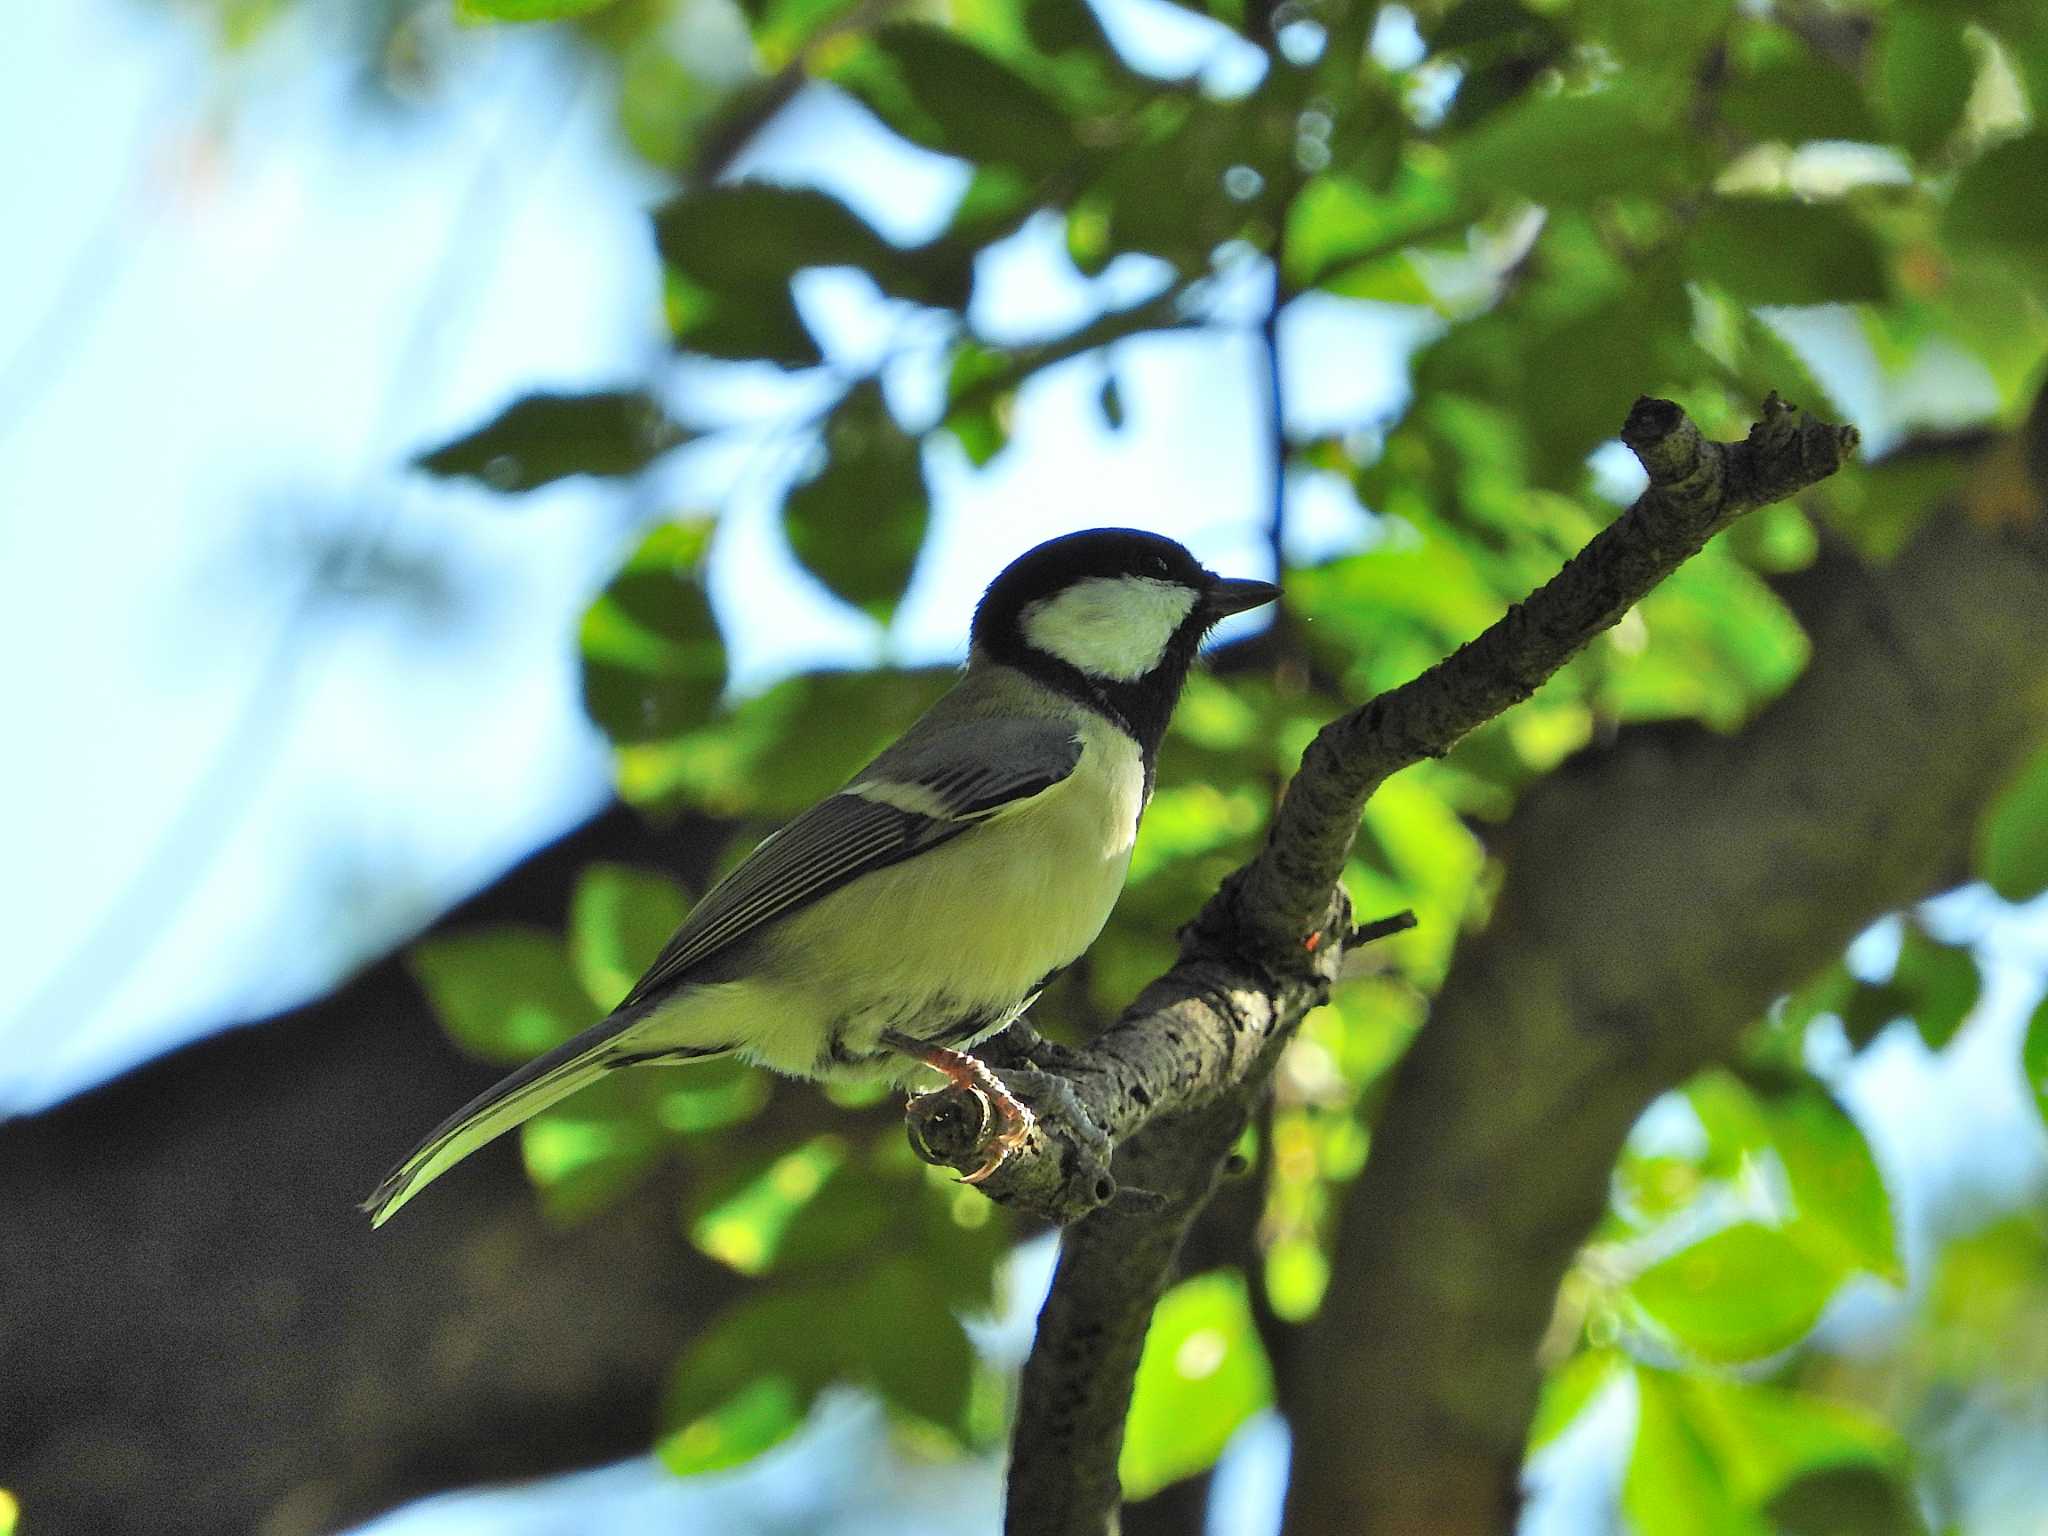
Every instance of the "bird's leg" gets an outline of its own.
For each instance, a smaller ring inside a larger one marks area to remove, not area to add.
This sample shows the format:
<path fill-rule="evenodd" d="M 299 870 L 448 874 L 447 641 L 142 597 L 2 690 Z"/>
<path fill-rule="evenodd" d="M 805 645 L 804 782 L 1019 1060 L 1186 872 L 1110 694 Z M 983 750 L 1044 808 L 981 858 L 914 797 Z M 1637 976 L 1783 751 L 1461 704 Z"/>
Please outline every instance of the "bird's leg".
<path fill-rule="evenodd" d="M 881 1044 L 919 1060 L 945 1076 L 954 1090 L 969 1093 L 984 1107 L 983 1123 L 990 1128 L 985 1161 L 973 1171 L 963 1175 L 964 1183 L 979 1183 L 995 1171 L 1011 1152 L 1021 1147 L 1036 1121 L 1028 1107 L 1016 1099 L 989 1067 L 971 1055 L 887 1030 L 881 1037 Z"/>

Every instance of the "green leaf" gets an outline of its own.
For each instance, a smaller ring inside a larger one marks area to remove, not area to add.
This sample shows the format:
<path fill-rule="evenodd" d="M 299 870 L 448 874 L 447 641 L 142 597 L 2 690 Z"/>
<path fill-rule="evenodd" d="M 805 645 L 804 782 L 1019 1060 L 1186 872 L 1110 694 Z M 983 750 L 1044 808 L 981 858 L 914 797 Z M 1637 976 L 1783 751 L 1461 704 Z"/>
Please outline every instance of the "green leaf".
<path fill-rule="evenodd" d="M 690 1227 L 691 1241 L 703 1252 L 745 1275 L 759 1275 L 774 1267 L 784 1237 L 794 1218 L 818 1196 L 846 1160 L 847 1148 L 843 1138 L 830 1134 L 816 1137 L 773 1161 L 766 1169 L 698 1217 Z"/>
<path fill-rule="evenodd" d="M 861 1349 L 855 1378 L 873 1389 L 890 1408 L 960 1436 L 965 1432 L 975 1364 L 974 1349 L 925 1253 L 888 1258 L 874 1267 L 862 1291 L 846 1302 L 857 1316 L 871 1320 L 859 1328 Z M 879 1319 L 888 1319 L 887 1327 L 872 1326 Z"/>
<path fill-rule="evenodd" d="M 1940 1050 L 1948 1043 L 1978 1001 L 1982 981 L 1973 955 L 1968 949 L 1941 943 L 1916 924 L 1908 924 L 1889 989 L 1914 1021 L 1929 1050 Z"/>
<path fill-rule="evenodd" d="M 784 529 L 798 558 L 835 596 L 885 621 L 906 588 L 924 541 L 929 505 L 919 444 L 900 429 L 887 409 L 878 380 L 856 383 L 828 420 L 823 434 L 826 457 L 818 472 L 789 490 L 783 506 Z"/>
<path fill-rule="evenodd" d="M 1961 124 L 1976 74 L 1976 58 L 1963 37 L 1963 16 L 1931 4 L 1902 3 L 1891 7 L 1877 53 L 1877 94 L 1891 138 L 1915 154 L 1924 156 L 1940 148 Z"/>
<path fill-rule="evenodd" d="M 570 953 L 579 978 L 592 1000 L 607 1010 L 616 1005 L 651 964 L 686 915 L 687 903 L 679 886 L 670 877 L 602 861 L 585 867 L 572 897 L 569 924 Z"/>
<path fill-rule="evenodd" d="M 1405 164 L 1391 188 L 1381 194 L 1344 175 L 1329 173 L 1309 179 L 1289 208 L 1283 257 L 1289 283 L 1298 288 L 1319 284 L 1340 271 L 1351 271 L 1405 245 L 1454 229 L 1458 221 L 1455 195 L 1446 178 Z"/>
<path fill-rule="evenodd" d="M 578 474 L 617 478 L 637 473 L 663 454 L 691 440 L 692 433 L 671 418 L 658 400 L 641 390 L 616 390 L 585 393 L 535 393 L 519 398 L 484 425 L 416 457 L 415 466 L 438 476 L 472 478 L 502 492 L 523 492 Z"/>
<path fill-rule="evenodd" d="M 1685 142 L 1673 133 L 1665 113 L 1618 86 L 1591 94 L 1530 97 L 1496 113 L 1450 146 L 1461 182 L 1476 191 L 1523 198 L 1551 207 L 1589 203 L 1614 192 L 1654 195 L 1685 169 L 1687 157 Z"/>
<path fill-rule="evenodd" d="M 1106 425 L 1110 431 L 1120 431 L 1126 422 L 1125 409 L 1117 378 L 1113 371 L 1106 371 L 1098 393 L 1098 405 Z"/>
<path fill-rule="evenodd" d="M 746 1462 L 788 1438 L 801 1426 L 809 1400 L 786 1376 L 762 1375 L 740 1387 L 733 1395 L 662 1437 L 656 1446 L 656 1455 L 671 1472 L 683 1478 L 716 1471 Z"/>
<path fill-rule="evenodd" d="M 1993 802 L 1978 825 L 1975 843 L 1974 870 L 2005 900 L 2016 904 L 2028 901 L 2048 888 L 2048 748 L 2042 749 L 2027 764 L 2012 784 Z"/>
<path fill-rule="evenodd" d="M 574 18 L 603 9 L 615 0 L 455 0 L 454 13 L 458 20 L 467 23 L 509 22 L 520 23 L 548 22 Z"/>
<path fill-rule="evenodd" d="M 2042 186 L 2048 185 L 2048 132 L 2038 131 L 1999 145 L 1965 168 L 1956 183 L 1943 219 L 1943 233 L 1953 241 L 2011 247 L 2017 255 L 2037 260 L 2048 254 L 2048 199 L 2041 195 Z"/>
<path fill-rule="evenodd" d="M 1272 1402 L 1272 1375 L 1251 1316 L 1244 1278 L 1235 1271 L 1215 1271 L 1179 1283 L 1162 1297 L 1151 1320 L 1137 1371 L 1118 1472 L 1127 1497 L 1139 1500 L 1171 1483 L 1211 1466 L 1239 1425 Z"/>
<path fill-rule="evenodd" d="M 1804 1246 L 1828 1253 L 1847 1266 L 1861 1269 L 1893 1283 L 1904 1283 L 1904 1269 L 1898 1252 L 1891 1205 L 1879 1170 L 1863 1132 L 1835 1100 L 1819 1088 L 1803 1088 L 1765 1099 L 1762 1106 L 1772 1143 L 1785 1170 L 1797 1216 L 1799 1238 Z"/>
<path fill-rule="evenodd" d="M 692 188 L 664 202 L 653 214 L 657 249 L 667 265 L 714 292 L 745 296 L 765 287 L 783 288 L 797 272 L 810 268 L 853 267 L 868 273 L 884 291 L 915 299 L 926 295 L 910 253 L 890 243 L 842 201 L 820 189 L 759 181 L 737 181 Z"/>
<path fill-rule="evenodd" d="M 659 1073 L 643 1071 L 605 1074 L 562 1101 L 540 1112 L 521 1127 L 521 1151 L 527 1174 L 540 1193 L 544 1212 L 555 1221 L 576 1222 L 608 1207 L 635 1187 L 660 1158 L 664 1142 L 651 1109 L 662 1088 Z"/>
<path fill-rule="evenodd" d="M 830 1342 L 832 1323 L 844 1313 L 846 1298 L 830 1298 L 808 1289 L 760 1292 L 728 1308 L 695 1338 L 670 1372 L 660 1417 L 665 1431 L 655 1448 L 664 1465 L 684 1476 L 736 1465 L 781 1442 L 799 1427 L 818 1391 L 833 1378 L 832 1360 L 818 1344 Z"/>
<path fill-rule="evenodd" d="M 1733 1496 L 1744 1505 L 1756 1506 L 1800 1478 L 1823 1469 L 1846 1466 L 1889 1468 L 1903 1460 L 1903 1446 L 1896 1432 L 1869 1411 L 1849 1402 L 1726 1376 L 1696 1373 L 1674 1380 L 1690 1424 L 1710 1448 Z"/>
<path fill-rule="evenodd" d="M 1878 302 L 1888 294 L 1883 259 L 1871 234 L 1843 207 L 1761 199 L 1715 199 L 1689 233 L 1683 245 L 1689 270 L 1750 305 L 1773 305 Z"/>
<path fill-rule="evenodd" d="M 1811 1330 L 1842 1277 L 1842 1267 L 1821 1258 L 1783 1232 L 1751 1221 L 1734 1224 L 1652 1266 L 1637 1277 L 1629 1292 L 1642 1311 L 1695 1357 L 1715 1363 L 1754 1360 L 1791 1347 Z"/>
<path fill-rule="evenodd" d="M 498 1063 L 519 1064 L 556 1045 L 596 1020 L 598 1012 L 579 984 L 559 938 L 539 929 L 509 925 L 425 939 L 412 947 L 407 960 L 449 1035 L 464 1049 Z"/>
<path fill-rule="evenodd" d="M 1526 1447 L 1531 1455 L 1560 1436 L 1604 1389 L 1617 1378 L 1623 1359 L 1611 1350 L 1595 1349 L 1577 1353 L 1546 1375 Z"/>
<path fill-rule="evenodd" d="M 1913 1490 L 1898 1476 L 1870 1465 L 1845 1465 L 1821 1469 L 1802 1476 L 1772 1498 L 1765 1511 L 1780 1536 L 1924 1536 L 1927 1528 L 1920 1515 Z"/>
<path fill-rule="evenodd" d="M 2048 1001 L 2044 1001 L 2032 1015 L 2024 1039 L 2022 1051 L 2022 1069 L 2026 1083 L 2044 1120 L 2048 1122 Z"/>
<path fill-rule="evenodd" d="M 1009 165 L 1039 175 L 1062 168 L 1078 153 L 1073 134 L 1058 103 L 1011 67 L 940 27 L 916 23 L 892 23 L 877 29 L 866 46 L 853 52 L 834 78 L 870 106 L 891 127 L 915 143 L 980 164 Z"/>
<path fill-rule="evenodd" d="M 664 273 L 663 304 L 668 326 L 679 347 L 705 356 L 732 361 L 761 361 L 787 368 L 813 367 L 823 362 L 823 355 L 804 324 L 787 287 L 754 282 L 746 290 L 722 294 L 671 268 Z"/>
<path fill-rule="evenodd" d="M 1802 50 L 1796 56 L 1775 58 L 1727 83 L 1718 99 L 1724 120 L 1754 139 L 1798 144 L 1820 140 L 1874 141 L 1880 135 L 1856 78 L 1847 70 L 1819 56 Z"/>
<path fill-rule="evenodd" d="M 1679 1376 L 1639 1365 L 1635 1372 L 1638 1405 L 1636 1437 L 1622 1488 L 1622 1505 L 1634 1530 L 1659 1536 L 1767 1536 L 1767 1527 L 1736 1501 L 1714 1456 L 1691 1420 Z"/>
<path fill-rule="evenodd" d="M 583 698 L 588 713 L 615 743 L 637 743 L 675 735 L 707 721 L 723 692 L 726 674 L 724 643 L 697 573 L 708 538 L 708 525 L 670 523 L 651 532 L 583 616 L 580 632 Z"/>

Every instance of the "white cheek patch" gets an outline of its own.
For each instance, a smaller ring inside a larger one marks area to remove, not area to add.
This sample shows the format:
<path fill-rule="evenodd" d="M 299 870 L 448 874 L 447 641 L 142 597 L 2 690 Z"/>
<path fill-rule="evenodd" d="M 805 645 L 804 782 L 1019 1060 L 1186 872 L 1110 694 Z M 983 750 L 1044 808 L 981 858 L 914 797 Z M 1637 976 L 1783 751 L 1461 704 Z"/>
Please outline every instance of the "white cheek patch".
<path fill-rule="evenodd" d="M 1130 683 L 1157 668 L 1171 639 L 1187 618 L 1197 599 L 1196 592 L 1180 583 L 1134 576 L 1086 578 L 1052 596 L 1027 605 L 1020 614 L 1020 630 L 1028 646 L 1068 663 L 1087 675 Z"/>

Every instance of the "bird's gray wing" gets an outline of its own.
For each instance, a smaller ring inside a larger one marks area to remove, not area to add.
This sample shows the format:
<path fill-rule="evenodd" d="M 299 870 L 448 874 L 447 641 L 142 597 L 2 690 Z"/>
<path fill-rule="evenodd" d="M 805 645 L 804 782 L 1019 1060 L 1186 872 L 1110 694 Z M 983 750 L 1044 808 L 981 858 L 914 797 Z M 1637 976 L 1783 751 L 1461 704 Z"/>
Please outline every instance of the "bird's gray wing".
<path fill-rule="evenodd" d="M 768 922 L 819 899 L 863 875 L 931 849 L 976 825 L 1026 802 L 1070 776 L 1080 759 L 1082 745 L 1072 726 L 1059 722 L 1007 719 L 958 725 L 892 749 L 844 789 L 803 813 L 764 841 L 701 900 L 619 1008 L 626 1012 L 687 975 L 692 968 Z"/>

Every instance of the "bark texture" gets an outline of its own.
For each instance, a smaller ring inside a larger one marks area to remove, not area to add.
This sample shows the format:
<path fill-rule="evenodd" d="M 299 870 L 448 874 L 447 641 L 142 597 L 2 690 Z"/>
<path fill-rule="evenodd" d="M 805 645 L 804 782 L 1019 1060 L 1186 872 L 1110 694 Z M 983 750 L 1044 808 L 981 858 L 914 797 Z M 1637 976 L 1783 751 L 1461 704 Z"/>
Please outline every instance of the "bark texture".
<path fill-rule="evenodd" d="M 1629 1128 L 1651 1100 L 1727 1053 L 1773 998 L 1828 964 L 1868 920 L 1961 879 L 1974 816 L 2048 732 L 2048 517 L 2048 412 L 2037 410 L 2029 445 L 2002 444 L 1982 460 L 1961 505 L 1942 509 L 1888 569 L 1831 558 L 1804 579 L 1796 602 L 1813 635 L 1814 657 L 1799 683 L 1735 737 L 1688 729 L 1635 729 L 1532 790 L 1506 830 L 1506 882 L 1487 930 L 1463 941 L 1428 1023 L 1401 1064 L 1375 1127 L 1371 1159 L 1342 1210 L 1335 1282 L 1303 1348 L 1321 1386 L 1301 1393 L 1287 1527 L 1292 1536 L 1502 1536 L 1513 1529 L 1524 1441 L 1538 1386 L 1536 1351 L 1564 1273 L 1604 1206 L 1610 1172 Z"/>

